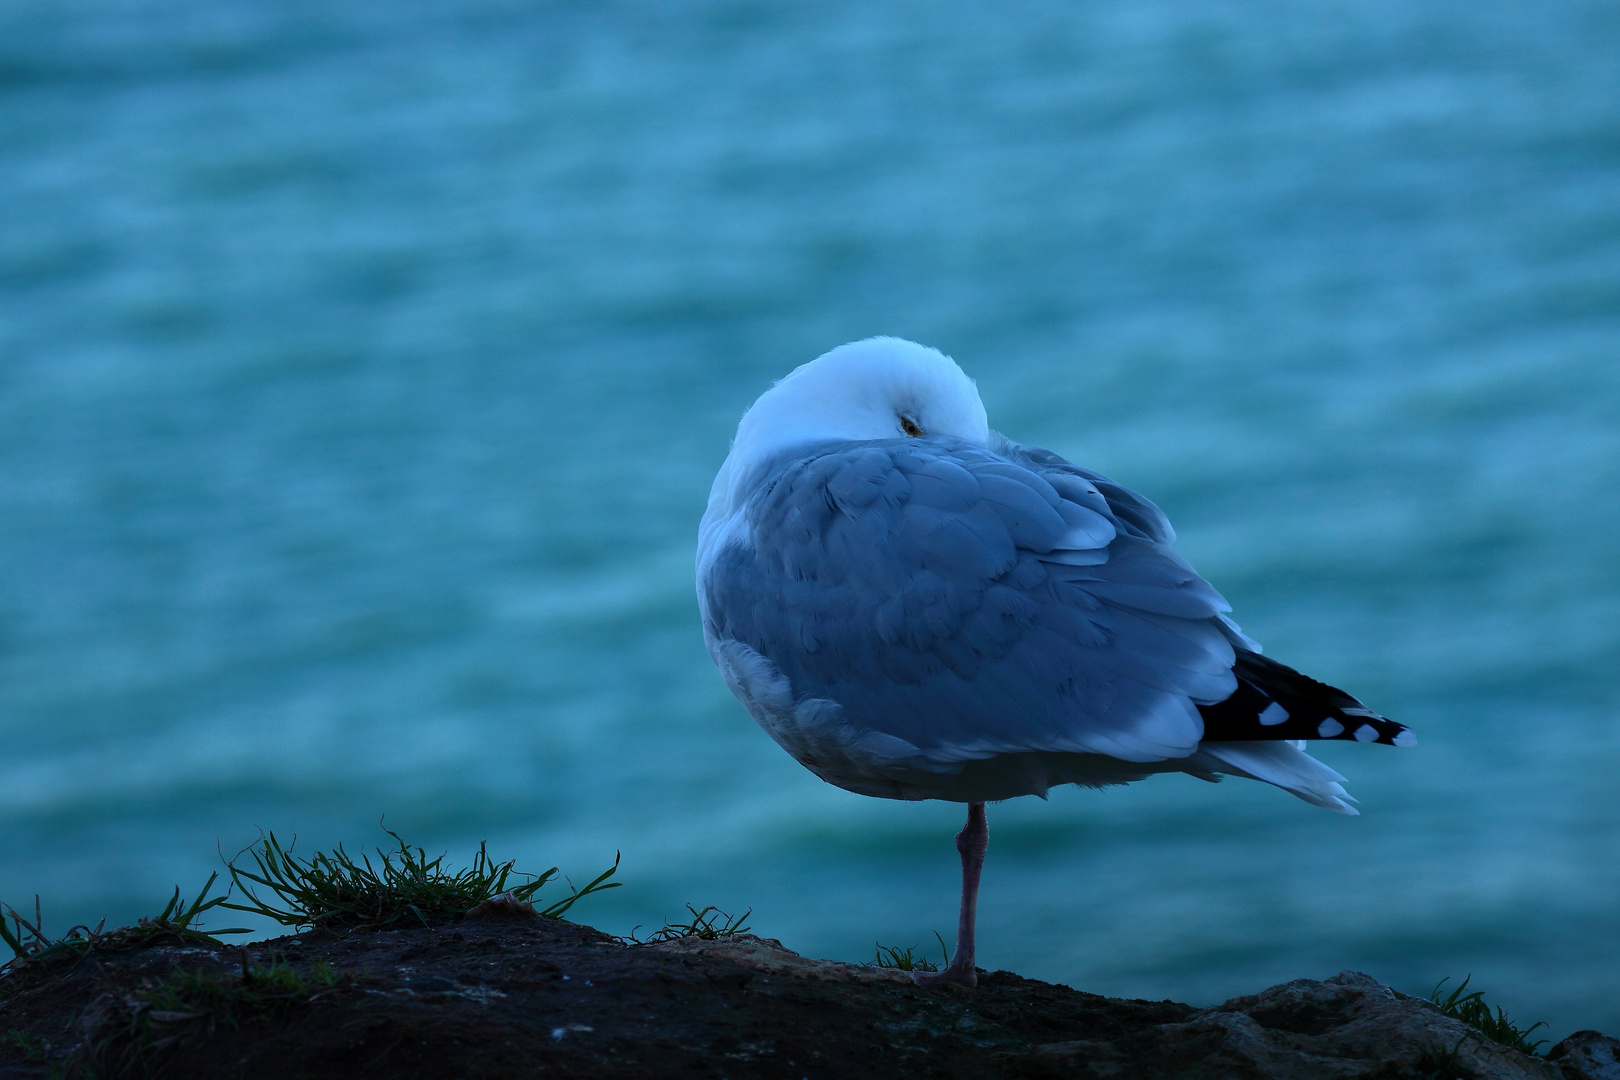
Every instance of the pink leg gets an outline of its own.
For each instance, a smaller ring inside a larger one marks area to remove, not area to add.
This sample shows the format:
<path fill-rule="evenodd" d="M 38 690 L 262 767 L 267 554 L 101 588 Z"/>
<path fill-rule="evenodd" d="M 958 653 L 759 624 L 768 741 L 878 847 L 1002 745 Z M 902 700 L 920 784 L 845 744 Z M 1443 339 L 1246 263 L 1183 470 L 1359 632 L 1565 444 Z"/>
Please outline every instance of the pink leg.
<path fill-rule="evenodd" d="M 958 934 L 955 951 L 948 966 L 938 973 L 916 972 L 913 977 L 921 985 L 949 982 L 972 988 L 976 986 L 975 946 L 975 930 L 978 887 L 988 842 L 988 827 L 983 803 L 972 803 L 969 807 L 967 824 L 956 836 L 956 846 L 961 856 L 963 881 Z"/>

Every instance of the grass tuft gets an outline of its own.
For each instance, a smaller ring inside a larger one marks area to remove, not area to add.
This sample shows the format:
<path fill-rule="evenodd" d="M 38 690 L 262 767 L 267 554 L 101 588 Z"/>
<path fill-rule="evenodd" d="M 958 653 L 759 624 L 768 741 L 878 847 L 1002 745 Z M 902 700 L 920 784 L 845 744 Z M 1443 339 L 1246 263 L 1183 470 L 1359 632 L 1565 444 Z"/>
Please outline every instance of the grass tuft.
<path fill-rule="evenodd" d="M 1485 1001 L 1483 991 L 1467 991 L 1471 974 L 1444 998 L 1440 996 L 1449 977 L 1441 980 L 1431 993 L 1428 1000 L 1439 1007 L 1443 1013 L 1479 1030 L 1485 1037 L 1499 1044 L 1532 1056 L 1539 1055 L 1541 1046 L 1549 1040 L 1542 1039 L 1532 1042 L 1527 1039 L 1535 1030 L 1548 1025 L 1539 1021 L 1527 1028 L 1521 1029 L 1511 1021 L 1499 1006 L 1494 1010 Z"/>
<path fill-rule="evenodd" d="M 919 971 L 932 972 L 940 970 L 940 966 L 925 958 L 917 955 L 916 947 L 901 948 L 896 946 L 884 946 L 876 942 L 874 959 L 868 966 L 906 971 Z M 942 951 L 942 963 L 949 965 L 949 955 L 942 937 L 936 931 L 935 935 Z"/>
<path fill-rule="evenodd" d="M 639 926 L 633 929 L 630 934 L 617 939 L 623 944 L 642 945 L 694 937 L 704 940 L 716 940 L 743 934 L 751 928 L 744 923 L 752 914 L 751 908 L 739 916 L 733 916 L 712 905 L 699 910 L 687 903 L 686 908 L 693 917 L 686 923 L 668 922 L 645 938 L 641 938 L 636 935 Z"/>
<path fill-rule="evenodd" d="M 227 896 L 208 897 L 219 875 L 214 873 L 193 901 L 185 901 L 178 886 L 159 915 L 139 918 L 137 924 L 105 931 L 105 920 L 95 928 L 81 925 L 73 927 L 60 937 L 52 938 L 44 933 L 38 896 L 32 923 L 14 908 L 0 904 L 0 939 L 13 953 L 12 959 L 0 967 L 1 972 L 16 966 L 63 956 L 82 956 L 96 949 L 154 944 L 161 940 L 182 943 L 222 944 L 217 935 L 251 933 L 245 928 L 223 928 L 203 933 L 201 916 L 209 910 L 226 905 Z"/>
<path fill-rule="evenodd" d="M 9 1046 L 18 1052 L 28 1063 L 41 1063 L 47 1060 L 50 1048 L 50 1044 L 41 1038 L 21 1029 L 14 1029 L 0 1034 L 0 1047 Z"/>
<path fill-rule="evenodd" d="M 412 848 L 391 830 L 383 829 L 399 845 L 395 851 L 376 850 L 377 864 L 363 853 L 357 862 L 339 845 L 334 853 L 318 852 L 307 860 L 296 857 L 270 833 L 228 863 L 228 870 L 245 903 L 224 903 L 225 907 L 263 916 L 285 925 L 330 928 L 390 925 L 408 917 L 424 925 L 462 916 L 479 904 L 506 893 L 520 903 L 533 903 L 535 895 L 559 874 L 556 866 L 537 876 L 514 871 L 515 859 L 497 864 L 482 842 L 471 867 L 454 872 L 444 867 L 444 855 L 429 859 L 422 847 Z M 581 888 L 570 887 L 570 894 L 535 913 L 558 920 L 582 897 L 619 886 L 606 881 L 619 869 L 619 855 L 612 866 Z M 245 855 L 253 860 L 252 868 L 238 865 Z M 513 885 L 513 876 L 529 880 Z M 268 899 L 255 887 L 270 890 Z"/>
<path fill-rule="evenodd" d="M 63 1066 L 65 1075 L 159 1075 L 163 1057 L 214 1032 L 221 1023 L 236 1029 L 245 1023 L 262 1022 L 311 1005 L 359 980 L 353 973 L 340 973 L 321 961 L 300 970 L 272 952 L 268 964 L 250 965 L 246 951 L 238 948 L 239 970 L 176 970 L 159 980 L 145 979 L 129 992 L 104 993 L 89 1005 L 80 1023 L 86 1037 Z"/>
<path fill-rule="evenodd" d="M 222 1021 L 236 1027 L 243 1020 L 262 1019 L 289 1006 L 312 1003 L 354 980 L 353 975 L 337 972 L 325 962 L 316 962 L 307 970 L 299 970 L 274 954 L 266 965 L 243 965 L 240 972 L 177 971 L 165 980 L 138 988 L 133 995 L 137 1012 L 148 1023 L 171 1024 L 194 1020 Z"/>
<path fill-rule="evenodd" d="M 99 1074 L 93 1069 L 76 1064 L 71 1054 L 65 1055 L 54 1051 L 51 1042 L 20 1029 L 0 1033 L 0 1049 L 10 1049 L 18 1053 L 26 1064 L 46 1066 L 42 1080 L 99 1080 Z M 39 1076 L 38 1071 L 30 1071 L 30 1075 Z"/>

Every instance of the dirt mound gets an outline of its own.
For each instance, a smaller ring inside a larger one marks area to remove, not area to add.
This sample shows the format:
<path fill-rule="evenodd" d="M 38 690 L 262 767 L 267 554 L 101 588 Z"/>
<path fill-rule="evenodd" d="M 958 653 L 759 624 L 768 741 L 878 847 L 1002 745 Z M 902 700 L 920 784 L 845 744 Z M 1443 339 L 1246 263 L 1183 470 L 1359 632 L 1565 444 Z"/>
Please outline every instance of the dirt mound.
<path fill-rule="evenodd" d="M 918 988 L 904 972 L 805 959 L 770 940 L 747 935 L 628 946 L 589 927 L 493 908 L 481 918 L 438 927 L 310 933 L 237 947 L 170 941 L 22 964 L 0 981 L 0 1080 L 67 1075 L 194 1078 L 763 1077 L 1490 1077 L 1565 1080 L 1555 1065 L 1506 1050 L 1424 1003 L 1349 972 L 1322 982 L 1300 980 L 1205 1011 L 1179 1003 L 1109 999 L 1001 972 L 982 974 L 978 991 Z"/>

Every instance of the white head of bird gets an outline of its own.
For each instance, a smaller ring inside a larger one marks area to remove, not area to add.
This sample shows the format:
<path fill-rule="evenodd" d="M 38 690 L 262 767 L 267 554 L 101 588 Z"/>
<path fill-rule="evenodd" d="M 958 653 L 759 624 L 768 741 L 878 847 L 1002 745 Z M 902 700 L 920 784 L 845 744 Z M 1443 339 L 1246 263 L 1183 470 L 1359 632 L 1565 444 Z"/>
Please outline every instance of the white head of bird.
<path fill-rule="evenodd" d="M 974 383 L 951 358 L 936 349 L 893 337 L 875 337 L 840 346 L 795 369 L 760 397 L 741 420 L 732 452 L 733 459 L 753 463 L 796 445 L 825 440 L 868 440 L 935 435 L 952 437 L 984 446 L 988 433 L 987 416 Z"/>
<path fill-rule="evenodd" d="M 729 454 L 714 481 L 701 532 L 700 564 L 717 531 L 735 508 L 736 487 L 754 467 L 793 447 L 834 440 L 859 441 L 907 437 L 947 436 L 984 446 L 989 434 L 987 415 L 974 383 L 951 358 L 936 349 L 896 337 L 880 336 L 842 345 L 793 370 L 764 393 L 742 417 Z"/>

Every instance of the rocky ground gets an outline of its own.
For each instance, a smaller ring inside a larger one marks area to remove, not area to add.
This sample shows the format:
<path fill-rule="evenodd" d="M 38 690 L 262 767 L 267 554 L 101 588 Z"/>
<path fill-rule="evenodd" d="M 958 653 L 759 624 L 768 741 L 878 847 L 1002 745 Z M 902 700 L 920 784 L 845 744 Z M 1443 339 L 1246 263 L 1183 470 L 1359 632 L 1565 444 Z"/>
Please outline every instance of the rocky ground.
<path fill-rule="evenodd" d="M 982 974 L 979 990 L 919 989 L 905 972 L 805 959 L 764 938 L 741 936 L 628 945 L 583 925 L 510 914 L 429 928 L 313 932 L 239 947 L 157 937 L 14 965 L 0 981 L 0 1080 L 64 1076 L 212 1078 L 781 1077 L 1464 1078 L 1620 1080 L 1619 1042 L 1593 1032 L 1572 1036 L 1545 1058 L 1530 1058 L 1492 1042 L 1431 1006 L 1349 971 L 1322 981 L 1299 980 L 1204 1010 L 1182 1004 L 1105 998 L 1003 972 Z"/>

